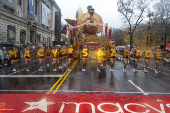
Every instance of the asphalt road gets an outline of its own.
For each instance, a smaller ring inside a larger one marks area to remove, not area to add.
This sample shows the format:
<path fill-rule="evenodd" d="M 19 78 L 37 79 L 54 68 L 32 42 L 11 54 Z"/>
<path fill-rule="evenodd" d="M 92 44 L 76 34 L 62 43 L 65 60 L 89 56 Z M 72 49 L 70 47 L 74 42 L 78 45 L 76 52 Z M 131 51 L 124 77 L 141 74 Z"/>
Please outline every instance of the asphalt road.
<path fill-rule="evenodd" d="M 114 68 L 114 73 L 109 71 L 110 67 L 110 63 L 108 60 L 106 68 L 101 68 L 101 72 L 97 72 L 97 60 L 88 60 L 87 71 L 82 73 L 82 60 L 75 60 L 72 66 L 72 72 L 67 72 L 68 66 L 64 66 L 56 72 L 52 72 L 52 64 L 50 64 L 50 67 L 44 66 L 43 72 L 38 72 L 38 60 L 31 61 L 30 71 L 26 72 L 24 61 L 21 61 L 17 66 L 17 72 L 13 73 L 11 68 L 0 69 L 0 93 L 3 94 L 85 94 L 113 94 L 144 95 L 170 95 L 170 67 L 166 67 L 162 65 L 160 66 L 158 75 L 154 73 L 155 65 L 152 61 L 148 69 L 149 73 L 144 73 L 143 70 L 145 64 L 141 58 L 138 68 L 138 72 L 136 73 L 133 72 L 133 66 L 128 64 L 127 68 L 127 72 L 123 74 L 123 63 L 121 60 L 121 56 L 118 57 L 120 58 L 116 60 Z"/>

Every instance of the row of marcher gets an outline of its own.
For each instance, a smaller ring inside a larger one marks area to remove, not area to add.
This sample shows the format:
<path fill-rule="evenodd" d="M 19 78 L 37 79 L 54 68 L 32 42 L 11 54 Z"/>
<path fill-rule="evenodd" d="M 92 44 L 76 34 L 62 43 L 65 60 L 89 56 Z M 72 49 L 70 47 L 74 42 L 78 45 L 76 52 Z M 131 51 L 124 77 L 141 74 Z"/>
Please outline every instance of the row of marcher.
<path fill-rule="evenodd" d="M 106 64 L 107 58 L 110 58 L 111 65 L 110 67 L 110 71 L 113 71 L 115 60 L 116 62 L 117 54 L 117 49 L 116 51 L 114 44 L 110 50 L 106 50 L 106 48 L 103 48 L 101 45 L 98 49 L 98 66 L 97 71 L 101 72 L 100 71 L 100 67 L 102 63 L 103 64 L 105 68 Z M 123 59 L 124 63 L 123 72 L 126 72 L 126 66 L 128 65 L 128 61 L 129 57 L 133 57 L 135 64 L 133 71 L 134 72 L 138 72 L 137 68 L 139 61 L 139 60 L 142 56 L 142 52 L 139 47 L 138 45 L 136 49 L 132 49 L 131 52 L 126 45 L 125 50 L 124 48 L 122 52 L 121 50 L 121 55 L 123 55 Z M 148 46 L 146 50 L 145 49 L 143 56 L 144 54 L 144 60 L 146 64 L 145 69 L 144 67 L 144 72 L 147 73 L 148 73 L 148 69 L 147 71 L 152 55 L 154 57 L 156 66 L 155 73 L 158 73 L 158 69 L 160 64 L 160 62 L 162 58 L 162 51 L 159 49 L 155 50 L 157 51 L 153 53 L 152 52 Z"/>
<path fill-rule="evenodd" d="M 39 71 L 43 71 L 44 63 L 45 60 L 47 64 L 47 67 L 49 67 L 50 61 L 50 57 L 52 57 L 53 71 L 57 71 L 57 68 L 60 68 L 68 62 L 68 67 L 70 67 L 71 66 L 76 52 L 73 48 L 71 44 L 67 49 L 66 46 L 61 47 L 55 46 L 51 49 L 48 46 L 45 50 L 44 47 L 45 46 L 41 46 L 37 53 L 39 58 Z M 102 64 L 104 68 L 105 66 L 106 68 L 106 62 L 109 57 L 111 63 L 110 67 L 110 71 L 113 71 L 115 60 L 116 62 L 117 54 L 117 50 L 116 50 L 114 45 L 110 48 L 112 49 L 107 50 L 105 47 L 99 46 L 99 47 L 96 52 L 98 63 L 97 67 L 97 71 L 100 72 L 100 68 Z M 121 53 L 123 56 L 124 65 L 123 72 L 126 72 L 126 67 L 128 63 L 128 59 L 130 56 L 134 58 L 135 63 L 135 67 L 132 71 L 137 72 L 137 68 L 139 60 L 142 56 L 142 53 L 139 47 L 139 46 L 131 51 L 128 50 L 126 45 L 126 47 Z M 146 63 L 146 67 L 144 68 L 144 72 L 148 73 L 147 69 L 149 65 L 151 57 L 154 56 L 156 65 L 155 73 L 158 73 L 158 69 L 162 58 L 162 53 L 158 48 L 157 51 L 154 53 L 153 54 L 149 47 L 145 50 L 144 55 L 145 59 L 144 59 Z M 82 71 L 86 71 L 87 64 L 87 60 L 89 56 L 89 51 L 86 45 L 84 45 L 82 50 L 80 53 L 82 54 L 83 66 Z M 17 57 L 17 53 L 16 48 L 13 48 L 13 51 L 9 51 L 9 57 L 12 58 L 12 62 L 11 63 L 13 67 L 13 71 L 16 71 L 16 62 L 18 61 Z M 31 58 L 31 52 L 29 47 L 28 46 L 24 54 L 26 67 L 26 70 L 29 71 L 30 64 Z M 69 68 L 68 71 L 71 71 L 71 68 Z M 59 65 L 58 67 L 58 63 L 59 61 Z"/>

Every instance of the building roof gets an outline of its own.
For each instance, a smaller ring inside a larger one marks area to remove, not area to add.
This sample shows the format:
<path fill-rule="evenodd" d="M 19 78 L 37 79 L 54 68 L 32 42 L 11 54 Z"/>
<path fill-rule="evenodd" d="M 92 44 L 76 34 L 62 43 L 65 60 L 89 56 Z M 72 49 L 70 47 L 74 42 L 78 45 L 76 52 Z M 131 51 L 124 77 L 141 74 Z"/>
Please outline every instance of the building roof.
<path fill-rule="evenodd" d="M 79 7 L 76 13 L 76 18 L 78 19 L 83 13 L 83 9 L 82 11 L 81 7 Z"/>
<path fill-rule="evenodd" d="M 56 7 L 58 7 L 59 10 L 61 10 L 59 6 L 58 5 L 55 0 L 52 0 Z"/>

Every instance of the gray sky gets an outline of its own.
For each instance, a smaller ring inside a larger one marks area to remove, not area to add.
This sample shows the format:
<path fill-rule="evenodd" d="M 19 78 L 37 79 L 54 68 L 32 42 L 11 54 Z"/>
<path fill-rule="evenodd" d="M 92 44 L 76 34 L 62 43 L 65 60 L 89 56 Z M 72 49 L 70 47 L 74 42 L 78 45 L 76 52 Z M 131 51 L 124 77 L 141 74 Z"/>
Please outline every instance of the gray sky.
<path fill-rule="evenodd" d="M 108 23 L 108 26 L 111 27 L 117 28 L 124 27 L 121 20 L 120 21 L 120 16 L 117 10 L 117 0 L 55 0 L 57 4 L 58 4 L 61 9 L 62 16 L 61 20 L 65 25 L 66 23 L 67 22 L 63 19 L 74 17 L 76 16 L 76 12 L 79 7 L 81 7 L 84 13 L 87 12 L 87 7 L 88 5 L 92 5 L 92 6 L 95 10 L 95 12 L 99 14 L 102 18 L 103 19 L 103 23 Z M 157 1 L 159 0 L 155 0 L 153 1 Z"/>
<path fill-rule="evenodd" d="M 66 21 L 63 19 L 68 18 L 74 17 L 76 16 L 76 12 L 79 7 L 81 7 L 84 13 L 87 12 L 87 7 L 88 5 L 92 5 L 92 6 L 95 10 L 95 12 L 99 14 L 102 18 L 103 19 L 103 23 L 108 23 L 109 28 L 110 27 L 114 27 L 117 28 L 121 27 L 121 23 L 118 12 L 117 11 L 117 0 L 55 0 L 57 4 L 58 4 L 61 9 L 62 16 L 61 20 L 65 25 Z"/>

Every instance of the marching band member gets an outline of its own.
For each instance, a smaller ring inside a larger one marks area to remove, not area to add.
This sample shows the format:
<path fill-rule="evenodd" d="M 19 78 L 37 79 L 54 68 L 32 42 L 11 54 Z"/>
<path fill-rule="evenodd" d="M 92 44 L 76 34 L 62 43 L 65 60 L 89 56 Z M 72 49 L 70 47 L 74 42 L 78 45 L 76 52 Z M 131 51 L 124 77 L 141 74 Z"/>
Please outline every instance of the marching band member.
<path fill-rule="evenodd" d="M 123 52 L 123 56 L 124 64 L 123 72 L 126 72 L 126 66 L 128 63 L 128 57 L 130 56 L 130 52 L 127 48 L 127 46 L 125 46 L 124 50 L 121 52 Z"/>
<path fill-rule="evenodd" d="M 110 51 L 110 58 L 111 64 L 110 71 L 113 71 L 114 64 L 117 56 L 116 52 L 117 54 L 117 52 L 114 45 L 113 45 L 111 50 Z"/>
<path fill-rule="evenodd" d="M 74 57 L 73 58 L 74 52 L 74 48 L 73 50 L 72 45 L 70 45 L 70 47 L 68 49 L 68 61 L 69 63 L 68 67 L 69 67 L 68 71 L 71 71 L 71 68 L 70 67 L 73 61 Z"/>
<path fill-rule="evenodd" d="M 48 45 L 46 52 L 46 57 L 47 67 L 49 67 L 49 63 L 50 57 L 51 52 L 49 47 Z"/>
<path fill-rule="evenodd" d="M 11 62 L 13 69 L 12 71 L 16 71 L 16 65 L 18 60 L 17 55 L 17 51 L 15 47 L 14 47 L 12 52 L 10 52 L 10 54 L 12 58 L 12 62 Z"/>
<path fill-rule="evenodd" d="M 82 71 L 86 71 L 87 64 L 88 54 L 89 56 L 89 51 L 86 45 L 83 45 L 82 56 L 83 62 L 83 66 Z"/>
<path fill-rule="evenodd" d="M 142 55 L 141 50 L 140 51 L 139 47 L 138 45 L 134 53 L 135 66 L 135 69 L 134 67 L 133 72 L 137 72 L 137 68 L 139 60 L 139 59 Z"/>
<path fill-rule="evenodd" d="M 107 55 L 107 51 L 105 47 L 102 48 L 103 54 L 102 58 L 103 62 L 103 67 L 106 68 Z"/>
<path fill-rule="evenodd" d="M 75 60 L 79 58 L 79 53 L 78 49 L 76 49 L 74 54 L 74 58 Z"/>
<path fill-rule="evenodd" d="M 147 73 L 148 73 L 147 68 L 149 65 L 150 59 L 152 55 L 152 52 L 148 46 L 147 48 L 144 54 L 145 54 L 145 59 L 146 67 L 144 68 L 144 72 Z"/>
<path fill-rule="evenodd" d="M 160 64 L 160 62 L 162 58 L 162 52 L 158 49 L 157 48 L 155 55 L 155 60 L 156 66 L 155 73 L 158 73 L 158 69 Z"/>
<path fill-rule="evenodd" d="M 97 51 L 97 59 L 98 63 L 97 67 L 97 71 L 100 72 L 100 67 L 102 63 L 103 54 L 102 47 L 101 45 L 100 45 Z"/>
<path fill-rule="evenodd" d="M 44 62 L 45 58 L 45 54 L 44 47 L 42 45 L 38 51 L 39 61 L 40 68 L 39 66 L 39 71 L 43 71 Z"/>
<path fill-rule="evenodd" d="M 25 59 L 26 69 L 26 71 L 29 71 L 30 64 L 31 56 L 31 52 L 29 47 L 27 47 L 24 55 Z"/>
<path fill-rule="evenodd" d="M 57 48 L 57 47 L 56 45 L 54 50 L 52 50 L 53 61 L 54 63 L 54 67 L 53 71 L 57 71 L 57 67 L 59 56 L 59 52 Z"/>
<path fill-rule="evenodd" d="M 52 58 L 52 66 L 54 64 L 53 59 L 53 52 L 55 48 L 53 45 L 51 52 Z"/>
<path fill-rule="evenodd" d="M 60 45 L 58 52 L 59 50 L 59 68 L 62 68 L 62 64 L 63 54 L 63 50 L 61 46 Z"/>
<path fill-rule="evenodd" d="M 67 51 L 66 46 L 64 46 L 63 49 L 63 54 L 62 52 L 63 58 L 63 63 L 66 67 L 66 63 Z"/>

